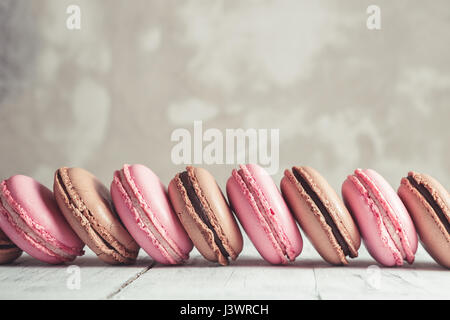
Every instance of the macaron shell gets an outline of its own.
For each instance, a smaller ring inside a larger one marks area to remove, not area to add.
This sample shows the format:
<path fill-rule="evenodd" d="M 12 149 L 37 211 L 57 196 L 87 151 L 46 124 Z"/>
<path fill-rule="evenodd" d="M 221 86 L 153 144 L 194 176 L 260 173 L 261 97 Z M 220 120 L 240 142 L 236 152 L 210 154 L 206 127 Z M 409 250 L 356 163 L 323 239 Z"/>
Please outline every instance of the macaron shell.
<path fill-rule="evenodd" d="M 403 260 L 395 245 L 384 227 L 380 217 L 373 212 L 368 204 L 368 200 L 364 197 L 348 177 L 344 182 L 342 188 L 342 193 L 344 202 L 356 221 L 363 239 L 365 245 L 371 256 L 381 264 L 387 266 L 394 266 Z"/>
<path fill-rule="evenodd" d="M 81 199 L 90 212 L 95 218 L 98 225 L 105 228 L 107 232 L 114 236 L 115 239 L 122 244 L 131 246 L 133 250 L 138 250 L 139 248 L 125 228 L 123 226 L 114 211 L 109 190 L 93 175 L 85 170 L 80 168 L 72 168 L 67 172 L 74 188 Z"/>
<path fill-rule="evenodd" d="M 144 199 L 149 206 L 151 211 L 166 230 L 169 236 L 180 248 L 184 253 L 188 253 L 192 250 L 193 245 L 182 226 L 177 218 L 169 201 L 166 189 L 156 174 L 148 168 L 142 165 L 134 165 L 130 167 L 130 172 Z"/>
<path fill-rule="evenodd" d="M 230 246 L 236 256 L 242 251 L 243 245 L 243 240 L 242 235 L 234 217 L 223 194 L 212 175 L 206 170 L 202 168 L 194 168 L 194 172 L 201 190 L 203 193 L 224 235 L 221 239 L 225 246 Z"/>
<path fill-rule="evenodd" d="M 161 253 L 161 249 L 155 244 L 152 241 L 145 232 L 141 230 L 135 219 L 133 213 L 129 209 L 125 203 L 125 199 L 122 199 L 122 195 L 116 186 L 113 183 L 111 186 L 111 195 L 117 211 L 122 221 L 129 232 L 133 237 L 140 247 L 153 259 L 161 263 L 166 264 L 170 264 L 170 261 Z"/>
<path fill-rule="evenodd" d="M 257 183 L 273 211 L 275 212 L 278 222 L 289 240 L 295 256 L 297 256 L 301 253 L 303 244 L 301 234 L 295 221 L 281 194 L 270 175 L 260 166 L 253 164 L 248 164 L 247 167 Z"/>
<path fill-rule="evenodd" d="M 415 229 L 414 224 L 407 210 L 398 195 L 389 183 L 379 174 L 375 171 L 371 169 L 362 170 L 369 178 L 373 180 L 384 197 L 388 202 L 391 206 L 394 211 L 402 229 L 405 234 L 406 234 L 412 253 L 415 254 L 418 246 L 418 242 L 417 233 Z"/>
<path fill-rule="evenodd" d="M 340 197 L 338 196 L 336 192 L 323 177 L 323 176 L 314 169 L 309 167 L 302 167 L 312 178 L 315 183 L 317 188 L 320 192 L 321 201 L 334 210 L 331 213 L 335 215 L 334 220 L 340 220 L 337 222 L 338 228 L 342 225 L 345 229 L 346 234 L 350 237 L 351 242 L 355 250 L 359 249 L 361 242 L 360 234 L 356 225 L 351 216 Z"/>
<path fill-rule="evenodd" d="M 203 233 L 201 228 L 199 226 L 200 222 L 200 218 L 196 217 L 196 214 L 194 210 L 186 205 L 185 201 L 181 193 L 179 192 L 176 179 L 173 179 L 169 184 L 168 191 L 170 200 L 177 215 L 187 233 L 195 246 L 205 259 L 213 262 L 217 262 L 217 256 L 211 244 L 213 241 L 213 237 L 212 232 Z"/>
<path fill-rule="evenodd" d="M 258 251 L 264 259 L 273 264 L 287 263 L 286 259 L 278 246 L 274 244 L 274 235 L 266 228 L 261 223 L 260 218 L 255 212 L 246 195 L 239 184 L 233 176 L 228 179 L 226 188 L 228 197 L 239 220 L 249 237 Z M 278 227 L 282 229 L 286 237 L 289 241 L 291 250 L 295 257 L 299 255 L 302 249 L 303 243 L 299 230 L 286 204 L 272 179 L 265 170 L 257 165 L 250 164 L 246 166 L 258 186 L 262 192 L 272 211 L 276 215 Z"/>
<path fill-rule="evenodd" d="M 0 212 L 0 226 L 8 237 L 22 250 L 29 254 L 31 256 L 41 261 L 51 264 L 59 264 L 63 262 L 62 260 L 57 257 L 48 254 L 40 247 L 35 245 L 25 239 L 14 226 L 12 226 L 4 214 Z M 1 208 L 0 207 L 0 211 L 5 209 Z"/>
<path fill-rule="evenodd" d="M 131 177 L 138 191 L 149 208 L 150 212 L 159 222 L 164 229 L 169 238 L 176 244 L 183 254 L 187 255 L 191 251 L 193 247 L 192 243 L 175 214 L 170 203 L 164 186 L 156 175 L 148 167 L 141 165 L 132 165 L 128 167 Z M 127 229 L 136 241 L 152 258 L 161 263 L 166 264 L 172 264 L 162 253 L 162 245 L 157 242 L 153 242 L 146 232 L 142 230 L 135 219 L 134 213 L 131 212 L 122 196 L 122 195 L 113 180 L 111 187 L 111 193 L 114 204 L 121 219 Z"/>
<path fill-rule="evenodd" d="M 183 173 L 177 174 L 174 179 L 179 193 L 184 203 L 185 209 L 182 214 L 189 214 L 191 219 L 195 224 L 197 230 L 194 230 L 192 224 L 187 230 L 189 230 L 188 234 L 193 241 L 195 246 L 197 240 L 201 238 L 208 243 L 208 248 L 206 252 L 202 252 L 203 246 L 197 247 L 200 253 L 207 259 L 213 262 L 218 262 L 222 265 L 228 265 L 228 259 L 221 250 L 219 246 L 216 242 L 216 234 L 222 245 L 225 250 L 232 250 L 228 244 L 217 218 L 212 210 L 206 197 L 198 181 L 194 167 L 188 166 L 186 169 L 187 177 L 191 186 L 187 188 L 182 178 Z M 193 196 L 192 192 L 194 192 L 198 202 L 197 206 L 200 205 L 203 210 L 201 214 L 199 211 L 191 197 Z M 205 213 L 208 223 L 200 216 Z M 211 249 L 215 259 L 210 259 L 211 253 Z M 181 217 L 180 222 L 185 222 L 184 217 Z"/>
<path fill-rule="evenodd" d="M 294 213 L 300 225 L 317 251 L 322 257 L 325 260 L 332 264 L 342 264 L 341 256 L 338 253 L 331 242 L 328 234 L 324 229 L 318 218 L 311 212 L 311 209 L 306 202 L 298 199 L 299 195 L 297 190 L 287 177 L 283 177 L 280 185 L 281 187 L 282 193 L 290 207 L 292 212 Z"/>
<path fill-rule="evenodd" d="M 226 187 L 228 198 L 237 217 L 245 231 L 257 250 L 264 259 L 272 264 L 280 264 L 285 261 L 280 257 L 283 253 L 278 251 L 274 246 L 273 241 L 276 241 L 270 239 L 270 234 L 267 234 L 265 228 L 261 225 L 257 216 L 253 213 L 253 209 L 246 197 L 241 190 L 239 185 L 233 177 L 229 177 Z"/>
<path fill-rule="evenodd" d="M 441 203 L 440 204 L 441 206 L 445 208 L 445 213 L 450 221 L 449 213 L 450 209 L 450 194 L 444 186 L 434 178 L 431 176 L 427 174 L 419 174 L 424 181 L 429 185 L 430 189 L 432 189 L 432 193 L 436 192 L 436 196 Z"/>
<path fill-rule="evenodd" d="M 16 175 L 4 181 L 4 185 L 11 200 L 17 208 L 13 208 L 15 212 L 19 207 L 22 213 L 39 228 L 40 232 L 44 232 L 47 238 L 40 243 L 35 241 L 25 231 L 21 229 L 25 227 L 25 222 L 20 220 L 21 225 L 12 221 L 6 209 L 0 205 L 0 227 L 9 238 L 21 249 L 37 259 L 52 264 L 58 264 L 64 262 L 63 258 L 54 254 L 47 249 L 45 245 L 49 239 L 54 239 L 60 249 L 74 256 L 83 254 L 82 248 L 84 244 L 73 231 L 62 215 L 58 208 L 52 192 L 47 188 L 28 176 Z"/>
<path fill-rule="evenodd" d="M 0 229 L 0 245 L 7 245 L 12 244 L 11 240 L 7 237 L 5 233 Z"/>
<path fill-rule="evenodd" d="M 288 186 L 297 191 L 293 193 L 289 198 L 285 197 L 289 205 L 294 206 L 293 211 L 303 230 L 305 231 L 312 243 L 325 260 L 333 264 L 348 264 L 347 260 L 343 251 L 331 228 L 326 221 L 324 216 L 312 198 L 306 193 L 301 185 L 294 176 L 293 171 L 285 170 L 285 185 L 282 190 Z M 303 177 L 325 208 L 339 231 L 339 233 L 347 245 L 352 255 L 357 256 L 361 241 L 358 230 L 350 214 L 341 200 L 334 190 L 318 171 L 311 167 L 304 166 L 291 168 Z M 324 242 L 324 235 L 326 239 Z"/>
<path fill-rule="evenodd" d="M 137 256 L 139 247 L 132 237 L 121 223 L 113 208 L 109 191 L 93 174 L 81 168 L 62 168 L 56 171 L 54 181 L 54 195 L 59 207 L 66 219 L 77 234 L 98 256 L 102 260 L 110 264 L 129 263 L 133 263 Z M 59 181 L 58 177 L 60 174 L 63 181 Z"/>
<path fill-rule="evenodd" d="M 398 190 L 398 194 L 407 208 L 414 222 L 416 229 L 419 234 L 421 243 L 434 260 L 446 268 L 450 268 L 450 236 L 443 226 L 441 226 L 439 219 L 433 209 L 423 197 L 411 184 L 406 178 L 403 178 L 400 186 Z M 440 198 L 442 202 L 441 205 L 449 210 L 450 206 L 448 193 L 440 183 L 429 175 L 412 173 L 427 184 L 428 188 L 432 190 L 436 197 Z"/>
<path fill-rule="evenodd" d="M 10 192 L 11 196 L 25 211 L 30 217 L 34 221 L 45 228 L 45 230 L 55 238 L 66 246 L 80 250 L 84 247 L 84 243 L 80 239 L 70 227 L 61 213 L 57 205 L 52 192 L 44 186 L 30 177 L 18 175 L 11 178 L 6 181 L 7 188 Z"/>
<path fill-rule="evenodd" d="M 434 197 L 438 204 L 443 210 L 448 220 L 450 220 L 450 196 L 449 192 L 445 189 L 441 183 L 431 176 L 427 174 L 422 174 L 413 172 L 409 172 L 417 178 L 421 180 L 421 183 L 425 184 L 427 188 Z"/>

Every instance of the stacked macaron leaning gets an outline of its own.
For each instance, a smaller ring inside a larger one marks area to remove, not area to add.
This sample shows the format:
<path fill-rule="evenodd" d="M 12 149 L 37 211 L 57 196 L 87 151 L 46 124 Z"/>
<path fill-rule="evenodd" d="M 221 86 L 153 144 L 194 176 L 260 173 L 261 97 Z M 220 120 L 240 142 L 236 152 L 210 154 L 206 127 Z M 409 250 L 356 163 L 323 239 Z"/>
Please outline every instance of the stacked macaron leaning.
<path fill-rule="evenodd" d="M 233 170 L 226 184 L 226 197 L 212 174 L 203 168 L 189 166 L 174 176 L 167 188 L 153 171 L 144 165 L 126 165 L 114 172 L 109 189 L 91 173 L 81 168 L 59 168 L 54 175 L 53 192 L 32 178 L 19 174 L 0 182 L 0 264 L 11 263 L 20 257 L 23 251 L 40 261 L 51 264 L 70 262 L 84 254 L 84 245 L 88 247 L 105 263 L 115 265 L 136 263 L 140 247 L 155 261 L 164 265 L 180 265 L 188 261 L 191 250 L 195 247 L 206 260 L 226 266 L 237 259 L 243 248 L 242 228 L 263 259 L 272 264 L 287 264 L 297 259 L 303 248 L 301 230 L 322 258 L 331 265 L 348 265 L 357 255 L 362 241 L 371 256 L 382 266 L 398 266 L 414 262 L 419 240 L 433 259 L 443 267 L 450 268 L 450 194 L 434 177 L 411 171 L 401 181 L 397 193 L 379 173 L 371 169 L 356 169 L 342 184 L 342 199 L 321 174 L 312 167 L 296 166 L 285 170 L 279 189 L 270 175 L 257 164 L 244 164 Z"/>

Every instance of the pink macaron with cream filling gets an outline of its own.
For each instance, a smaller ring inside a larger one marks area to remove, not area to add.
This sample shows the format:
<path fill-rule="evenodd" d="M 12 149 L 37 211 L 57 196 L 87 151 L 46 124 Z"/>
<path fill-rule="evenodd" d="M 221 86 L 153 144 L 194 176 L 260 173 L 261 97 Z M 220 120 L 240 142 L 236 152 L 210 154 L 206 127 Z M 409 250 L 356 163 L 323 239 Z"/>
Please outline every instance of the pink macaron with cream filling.
<path fill-rule="evenodd" d="M 405 259 L 409 264 L 413 263 L 418 244 L 418 239 L 414 225 L 404 205 L 398 195 L 384 178 L 375 171 L 371 169 L 356 169 L 353 175 L 349 175 L 342 185 L 342 193 L 344 201 L 356 221 L 367 249 L 374 259 L 384 266 L 401 266 Z"/>
<path fill-rule="evenodd" d="M 303 244 L 300 232 L 286 204 L 273 180 L 267 172 L 261 167 L 255 164 L 249 164 L 245 165 L 240 165 L 240 170 L 232 170 L 232 176 L 228 179 L 226 187 L 228 197 L 231 205 L 236 215 L 244 229 L 258 251 L 265 260 L 273 264 L 285 264 L 294 260 L 301 252 Z"/>
<path fill-rule="evenodd" d="M 58 208 L 52 192 L 47 188 L 35 180 L 29 177 L 21 175 L 16 175 L 0 183 L 0 227 L 13 243 L 33 257 L 46 263 L 55 264 L 72 261 L 78 256 L 82 255 L 84 244 L 70 227 Z"/>
<path fill-rule="evenodd" d="M 166 189 L 156 174 L 144 165 L 129 165 L 125 164 L 122 169 L 115 172 L 111 188 L 111 195 L 116 209 L 122 221 L 129 232 L 139 245 L 143 249 L 155 260 L 163 264 L 180 264 L 186 261 L 189 257 L 189 253 L 193 247 L 192 243 L 173 210 L 168 198 Z"/>

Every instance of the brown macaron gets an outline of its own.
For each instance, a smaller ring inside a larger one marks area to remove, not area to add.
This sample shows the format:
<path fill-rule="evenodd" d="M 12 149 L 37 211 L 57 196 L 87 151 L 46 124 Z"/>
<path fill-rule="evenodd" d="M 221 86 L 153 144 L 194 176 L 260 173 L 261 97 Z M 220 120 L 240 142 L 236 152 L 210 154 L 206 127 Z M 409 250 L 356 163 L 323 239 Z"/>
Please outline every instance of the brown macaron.
<path fill-rule="evenodd" d="M 22 252 L 22 250 L 15 245 L 4 233 L 0 228 L 0 264 L 5 264 L 10 263 L 17 259 L 17 258 L 21 256 Z"/>
<path fill-rule="evenodd" d="M 109 190 L 92 174 L 85 170 L 80 168 L 68 168 L 64 167 L 57 170 L 54 177 L 54 192 L 56 201 L 66 219 L 72 228 L 88 247 L 95 252 L 100 259 L 109 264 L 130 264 L 134 263 L 138 255 L 139 247 L 120 221 L 118 216 L 114 210 L 110 196 Z"/>
<path fill-rule="evenodd" d="M 228 258 L 235 260 L 242 250 L 243 244 L 242 235 L 230 208 L 223 194 L 212 175 L 205 169 L 188 166 L 184 172 L 178 173 L 170 183 L 168 188 L 169 196 L 175 211 L 186 231 L 199 252 L 208 260 L 214 262 L 218 262 L 222 265 L 226 265 L 229 263 Z"/>
<path fill-rule="evenodd" d="M 302 166 L 300 167 L 293 167 L 291 171 L 285 170 L 283 178 L 281 182 L 281 191 L 288 205 L 295 216 L 302 229 L 306 234 L 314 247 L 323 258 L 325 260 L 331 264 L 338 265 L 344 265 L 348 264 L 346 257 L 349 256 L 353 258 L 358 256 L 358 251 L 361 242 L 359 233 L 356 225 L 344 204 L 334 190 L 324 178 L 315 170 L 309 167 Z"/>
<path fill-rule="evenodd" d="M 434 260 L 446 268 L 450 268 L 450 196 L 448 192 L 439 182 L 429 175 L 413 172 L 409 172 L 407 177 L 402 178 L 398 193 L 401 199 L 405 205 L 414 223 L 421 242 L 424 247 Z"/>

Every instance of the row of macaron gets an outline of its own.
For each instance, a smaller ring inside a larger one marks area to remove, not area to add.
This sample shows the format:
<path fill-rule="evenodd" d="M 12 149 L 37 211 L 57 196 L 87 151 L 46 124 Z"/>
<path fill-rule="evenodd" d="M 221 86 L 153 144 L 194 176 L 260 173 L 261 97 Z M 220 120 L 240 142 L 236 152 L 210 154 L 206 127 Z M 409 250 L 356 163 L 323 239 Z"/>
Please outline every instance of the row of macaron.
<path fill-rule="evenodd" d="M 368 251 L 377 262 L 386 266 L 400 266 L 405 262 L 413 263 L 419 240 L 435 261 L 450 269 L 450 197 L 448 191 L 435 179 L 425 174 L 410 172 L 402 179 L 397 193 L 380 174 L 370 169 L 356 169 L 342 184 L 342 200 L 321 174 L 311 167 L 296 166 L 286 170 L 280 184 L 281 193 L 270 175 L 260 165 L 246 164 L 234 169 L 226 185 L 227 200 L 211 173 L 203 168 L 189 166 L 174 177 L 166 188 L 155 173 L 145 165 L 125 165 L 115 172 L 109 189 L 92 174 L 84 169 L 62 167 L 55 172 L 53 192 L 32 178 L 17 174 L 0 183 L 0 263 L 10 263 L 22 255 L 22 250 L 37 259 L 52 264 L 69 262 L 84 254 L 83 248 L 86 244 L 102 260 L 110 264 L 130 264 L 135 262 L 140 248 L 156 261 L 168 265 L 185 263 L 194 245 L 207 260 L 225 265 L 238 257 L 243 247 L 243 238 L 238 221 L 262 257 L 271 264 L 283 264 L 296 260 L 304 247 L 298 224 L 323 259 L 333 265 L 347 265 L 349 258 L 357 257 L 362 238 Z"/>

